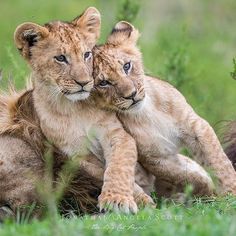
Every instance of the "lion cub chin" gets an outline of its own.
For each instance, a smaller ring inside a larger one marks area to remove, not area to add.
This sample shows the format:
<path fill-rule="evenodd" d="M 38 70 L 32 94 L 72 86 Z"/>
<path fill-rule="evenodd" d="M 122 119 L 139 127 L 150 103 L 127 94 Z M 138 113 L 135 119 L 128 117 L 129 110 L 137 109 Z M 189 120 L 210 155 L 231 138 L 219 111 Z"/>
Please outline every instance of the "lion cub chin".
<path fill-rule="evenodd" d="M 102 191 L 99 197 L 99 204 L 100 210 L 110 210 L 137 213 L 137 206 L 134 197 L 134 191 L 143 193 L 142 189 L 134 184 L 135 167 L 137 160 L 137 155 L 136 144 L 133 138 L 123 129 L 122 125 L 114 113 L 108 111 L 104 111 L 98 108 L 92 96 L 88 97 L 94 83 L 92 75 L 93 67 L 92 49 L 95 45 L 100 33 L 100 14 L 97 9 L 90 7 L 79 17 L 70 22 L 64 22 L 58 21 L 48 23 L 42 26 L 32 23 L 25 23 L 17 27 L 15 34 L 15 43 L 21 54 L 31 67 L 33 72 L 32 77 L 34 89 L 33 94 L 34 103 L 40 122 L 40 126 L 46 138 L 67 155 L 76 158 L 83 157 L 94 154 L 98 158 L 105 164 L 104 182 L 102 187 Z M 141 195 L 146 199 L 146 194 Z"/>
<path fill-rule="evenodd" d="M 171 183 L 185 183 L 186 180 L 194 186 L 194 190 L 201 195 L 211 195 L 213 192 L 213 184 L 211 179 L 201 166 L 186 157 L 179 155 L 180 148 L 185 147 L 189 149 L 199 164 L 204 164 L 204 166 L 213 171 L 218 180 L 219 187 L 217 190 L 219 194 L 231 193 L 236 194 L 236 173 L 222 148 L 214 131 L 209 124 L 195 113 L 193 109 L 186 101 L 181 93 L 168 83 L 153 77 L 144 74 L 141 54 L 136 45 L 139 33 L 132 25 L 127 22 L 121 21 L 114 27 L 105 44 L 94 48 L 94 74 L 96 93 L 95 95 L 97 103 L 106 110 L 117 111 L 117 114 L 126 131 L 129 132 L 136 141 L 139 155 L 139 160 L 147 170 L 157 177 L 165 176 L 169 179 Z"/>

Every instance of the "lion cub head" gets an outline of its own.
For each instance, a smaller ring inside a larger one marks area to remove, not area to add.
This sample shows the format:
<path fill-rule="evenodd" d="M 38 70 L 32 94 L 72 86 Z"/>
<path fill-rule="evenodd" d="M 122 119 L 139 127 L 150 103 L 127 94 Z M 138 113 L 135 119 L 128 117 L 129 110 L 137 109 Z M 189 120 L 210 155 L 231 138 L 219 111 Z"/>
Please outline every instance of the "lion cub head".
<path fill-rule="evenodd" d="M 34 23 L 24 23 L 18 26 L 14 36 L 16 45 L 21 54 L 27 61 L 30 65 L 32 69 L 38 84 L 46 85 L 54 96 L 59 95 L 63 95 L 70 100 L 74 101 L 84 99 L 88 97 L 93 86 L 92 69 L 93 71 L 92 53 L 92 49 L 95 45 L 100 33 L 100 14 L 97 9 L 90 7 L 80 16 L 69 22 L 56 21 L 48 23 L 42 26 Z"/>
<path fill-rule="evenodd" d="M 137 40 L 139 36 L 139 32 L 129 23 L 122 21 L 117 23 L 112 31 L 105 44 L 94 48 L 94 73 L 95 87 L 98 94 L 103 97 L 103 102 L 102 106 L 111 109 L 126 111 L 136 109 L 141 105 L 144 98 L 145 97 L 143 81 L 144 74 L 142 62 L 142 57 L 140 52 L 136 45 Z"/>

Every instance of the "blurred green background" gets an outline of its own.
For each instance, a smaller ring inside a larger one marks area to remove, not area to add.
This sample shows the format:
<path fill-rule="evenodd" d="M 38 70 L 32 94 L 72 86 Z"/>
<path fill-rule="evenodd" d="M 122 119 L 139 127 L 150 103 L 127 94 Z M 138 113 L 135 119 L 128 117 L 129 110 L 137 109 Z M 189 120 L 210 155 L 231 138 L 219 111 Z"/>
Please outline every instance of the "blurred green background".
<path fill-rule="evenodd" d="M 198 113 L 205 118 L 214 126 L 219 121 L 232 119 L 236 117 L 236 82 L 229 76 L 233 68 L 232 58 L 236 56 L 236 0 L 139 0 L 132 0 L 140 6 L 139 11 L 133 23 L 141 32 L 139 45 L 143 53 L 145 68 L 146 72 L 169 81 L 179 89 Z M 121 16 L 120 13 L 123 1 L 107 0 L 38 0 L 34 1 L 26 0 L 0 0 L 0 67 L 3 77 L 1 87 L 6 86 L 8 79 L 13 79 L 18 87 L 23 87 L 26 79 L 30 72 L 26 64 L 19 55 L 13 44 L 13 34 L 17 25 L 26 21 L 30 21 L 42 24 L 52 20 L 69 20 L 81 14 L 84 9 L 89 6 L 96 6 L 102 14 L 102 35 L 100 43 L 104 42 L 112 27 Z"/>

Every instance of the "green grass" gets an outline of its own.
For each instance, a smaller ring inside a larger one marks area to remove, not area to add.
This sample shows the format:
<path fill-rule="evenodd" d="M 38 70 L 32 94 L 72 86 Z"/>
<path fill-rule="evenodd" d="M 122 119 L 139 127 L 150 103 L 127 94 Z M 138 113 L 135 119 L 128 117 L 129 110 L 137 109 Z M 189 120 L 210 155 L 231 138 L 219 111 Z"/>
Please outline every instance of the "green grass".
<path fill-rule="evenodd" d="M 142 34 L 139 44 L 143 53 L 145 68 L 146 72 L 159 76 L 163 79 L 167 79 L 177 86 L 197 112 L 210 122 L 214 126 L 219 121 L 232 119 L 236 117 L 236 109 L 235 105 L 236 97 L 236 81 L 232 79 L 230 72 L 235 72 L 232 60 L 236 55 L 235 47 L 236 31 L 236 0 L 195 0 L 189 1 L 183 0 L 175 1 L 157 0 L 137 1 L 141 4 L 139 13 L 134 23 Z M 67 219 L 58 219 L 55 224 L 48 218 L 40 222 L 36 220 L 30 224 L 21 225 L 10 222 L 0 225 L 0 235 L 118 235 L 235 235 L 236 229 L 236 198 L 221 198 L 209 204 L 199 202 L 186 207 L 185 205 L 165 204 L 160 205 L 159 209 L 142 211 L 136 216 L 126 216 L 110 215 L 95 219 L 89 217 L 66 220 Z M 106 36 L 116 21 L 119 12 L 120 2 L 113 0 L 60 0 L 39 0 L 35 1 L 27 0 L 0 0 L 0 7 L 1 11 L 0 18 L 0 69 L 3 75 L 2 87 L 6 86 L 8 78 L 13 78 L 18 88 L 24 87 L 25 79 L 29 74 L 29 69 L 16 50 L 13 41 L 13 34 L 17 25 L 25 21 L 31 21 L 39 23 L 44 23 L 56 19 L 69 20 L 80 14 L 87 6 L 95 6 L 102 12 L 102 36 L 100 42 L 104 42 Z"/>
<path fill-rule="evenodd" d="M 13 224 L 9 222 L 0 227 L 0 235 L 3 236 L 14 235 L 21 236 L 30 235 L 28 236 L 45 235 L 69 236 L 78 235 L 94 235 L 98 236 L 109 235 L 166 235 L 170 236 L 183 235 L 190 236 L 194 235 L 198 236 L 211 235 L 213 236 L 222 235 L 234 236 L 236 231 L 236 226 L 235 222 L 236 218 L 235 212 L 236 208 L 236 199 L 232 197 L 218 199 L 209 203 L 203 203 L 200 200 L 193 204 L 182 205 L 173 203 L 169 204 L 162 202 L 158 209 L 147 209 L 143 210 L 136 215 L 125 215 L 109 214 L 96 217 L 87 216 L 80 218 L 64 219 L 60 218 L 55 222 L 52 223 L 50 220 L 34 221 L 30 224 Z"/>

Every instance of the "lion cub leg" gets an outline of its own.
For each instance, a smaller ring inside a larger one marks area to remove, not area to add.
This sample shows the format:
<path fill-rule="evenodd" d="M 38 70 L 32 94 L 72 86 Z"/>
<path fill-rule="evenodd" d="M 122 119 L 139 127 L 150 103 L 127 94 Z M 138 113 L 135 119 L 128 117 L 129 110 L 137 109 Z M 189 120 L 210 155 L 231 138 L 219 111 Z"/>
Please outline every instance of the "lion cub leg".
<path fill-rule="evenodd" d="M 193 194 L 197 196 L 211 196 L 214 192 L 214 186 L 212 180 L 205 170 L 198 164 L 196 162 L 185 156 L 178 154 L 179 155 L 163 158 L 147 158 L 143 163 L 144 167 L 148 170 L 154 175 L 156 176 L 155 188 L 158 196 L 170 197 L 174 193 L 183 192 L 186 185 L 188 184 L 192 185 L 193 189 Z"/>
<path fill-rule="evenodd" d="M 135 168 L 137 161 L 137 149 L 135 140 L 125 131 L 116 116 L 115 117 L 113 113 L 108 121 L 108 115 L 100 121 L 103 124 L 97 132 L 99 135 L 99 139 L 103 152 L 103 156 L 105 160 L 105 170 L 104 174 L 102 191 L 98 199 L 100 211 L 110 211 L 129 213 L 136 213 L 138 210 L 136 202 L 135 204 L 133 193 L 134 193 L 135 173 Z"/>
<path fill-rule="evenodd" d="M 149 173 L 138 163 L 137 163 L 135 171 L 135 175 L 134 194 L 134 199 L 137 205 L 142 206 L 151 205 L 153 207 L 154 203 L 151 197 L 149 196 L 154 184 L 154 176 Z M 96 179 L 100 181 L 103 181 L 104 174 L 105 168 L 102 163 L 103 162 L 99 161 L 96 157 L 87 156 L 82 162 L 81 160 L 81 165 L 80 167 L 84 169 L 89 175 Z"/>

